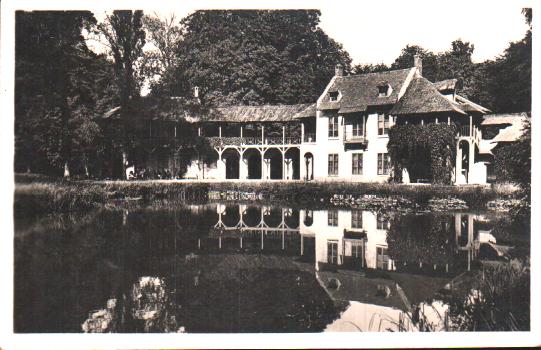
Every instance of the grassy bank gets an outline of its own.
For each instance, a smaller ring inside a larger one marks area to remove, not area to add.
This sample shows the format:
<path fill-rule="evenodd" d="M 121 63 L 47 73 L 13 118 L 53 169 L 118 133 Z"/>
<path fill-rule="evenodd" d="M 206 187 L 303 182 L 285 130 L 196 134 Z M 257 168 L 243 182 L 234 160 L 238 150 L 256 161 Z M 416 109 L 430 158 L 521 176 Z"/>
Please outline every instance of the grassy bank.
<path fill-rule="evenodd" d="M 246 195 L 254 200 L 278 204 L 295 204 L 310 207 L 322 207 L 330 205 L 331 199 L 387 198 L 400 200 L 399 206 L 414 202 L 417 207 L 426 207 L 430 199 L 458 199 L 465 202 L 470 209 L 485 209 L 487 202 L 501 198 L 513 198 L 514 192 L 510 187 L 417 185 L 410 185 L 378 183 L 326 182 L 295 182 L 275 181 L 271 182 L 241 181 L 235 182 L 227 181 L 221 182 L 153 181 L 54 181 L 34 177 L 24 180 L 25 176 L 16 175 L 15 204 L 16 213 L 29 214 L 39 212 L 62 212 L 87 209 L 102 206 L 109 203 L 151 203 L 157 200 L 204 201 L 208 199 L 208 194 L 212 193 L 214 197 L 238 200 L 247 199 Z M 342 205 L 340 201 L 334 204 Z"/>

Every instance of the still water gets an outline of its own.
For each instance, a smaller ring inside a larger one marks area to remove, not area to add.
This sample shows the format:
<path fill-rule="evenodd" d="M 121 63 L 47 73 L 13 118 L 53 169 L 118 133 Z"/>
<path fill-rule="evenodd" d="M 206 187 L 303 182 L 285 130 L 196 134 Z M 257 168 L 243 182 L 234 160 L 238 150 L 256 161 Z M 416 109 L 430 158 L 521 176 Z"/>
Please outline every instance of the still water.
<path fill-rule="evenodd" d="M 418 330 L 418 312 L 422 309 L 425 321 L 433 323 L 433 330 L 442 330 L 449 326 L 449 306 L 442 296 L 464 275 L 479 268 L 481 260 L 506 260 L 510 248 L 497 241 L 493 233 L 495 220 L 490 215 L 476 213 L 412 214 L 346 210 L 311 210 L 265 206 L 214 203 L 202 205 L 160 205 L 147 208 L 102 210 L 74 215 L 48 216 L 29 221 L 16 219 L 15 250 L 15 332 L 290 332 Z"/>

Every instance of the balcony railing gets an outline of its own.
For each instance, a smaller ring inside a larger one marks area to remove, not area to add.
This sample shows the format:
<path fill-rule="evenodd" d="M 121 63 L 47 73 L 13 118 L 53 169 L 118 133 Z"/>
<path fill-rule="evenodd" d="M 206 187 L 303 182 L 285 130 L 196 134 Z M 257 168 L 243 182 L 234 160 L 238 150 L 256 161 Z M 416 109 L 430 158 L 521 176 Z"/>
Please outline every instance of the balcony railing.
<path fill-rule="evenodd" d="M 479 143 L 482 137 L 481 132 L 475 125 L 474 125 L 471 129 L 469 125 L 463 125 L 459 127 L 459 137 L 472 137 L 475 142 Z"/>
<path fill-rule="evenodd" d="M 305 133 L 304 135 L 303 142 L 307 143 L 311 143 L 316 142 L 316 134 L 315 132 L 313 133 Z"/>
<path fill-rule="evenodd" d="M 344 142 L 349 143 L 356 143 L 367 144 L 368 142 L 365 135 L 356 133 L 350 131 L 348 132 L 344 132 Z"/>
<path fill-rule="evenodd" d="M 472 136 L 470 132 L 470 126 L 468 125 L 463 125 L 459 127 L 459 136 L 462 137 L 470 137 Z"/>
<path fill-rule="evenodd" d="M 297 145 L 301 143 L 300 137 L 266 137 L 263 139 L 260 137 L 207 137 L 207 138 L 212 146 L 219 146 L 221 147 L 234 145 L 232 146 L 266 145 Z"/>

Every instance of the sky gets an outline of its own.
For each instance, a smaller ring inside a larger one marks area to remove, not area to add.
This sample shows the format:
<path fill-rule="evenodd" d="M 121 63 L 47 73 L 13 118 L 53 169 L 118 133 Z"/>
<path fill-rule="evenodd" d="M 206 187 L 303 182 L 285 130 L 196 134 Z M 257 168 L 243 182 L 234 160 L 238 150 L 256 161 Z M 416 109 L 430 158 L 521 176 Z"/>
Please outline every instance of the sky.
<path fill-rule="evenodd" d="M 436 1 L 413 0 L 405 1 L 365 1 L 356 3 L 339 0 L 327 1 L 277 1 L 271 2 L 253 1 L 248 3 L 220 2 L 230 8 L 317 8 L 321 10 L 321 20 L 320 27 L 332 38 L 343 45 L 352 58 L 354 64 L 382 63 L 391 64 L 407 44 L 415 44 L 434 52 L 449 50 L 452 41 L 459 38 L 474 44 L 473 62 L 479 62 L 495 58 L 503 52 L 510 42 L 522 39 L 527 29 L 521 9 L 532 5 L 527 1 L 478 1 L 468 0 Z M 159 2 L 150 7 L 147 1 L 139 6 L 147 13 L 155 13 L 160 16 L 166 16 L 172 13 L 179 19 L 198 9 L 222 7 L 214 6 L 215 2 L 198 2 Z M 103 10 L 94 9 L 98 20 L 103 19 Z"/>

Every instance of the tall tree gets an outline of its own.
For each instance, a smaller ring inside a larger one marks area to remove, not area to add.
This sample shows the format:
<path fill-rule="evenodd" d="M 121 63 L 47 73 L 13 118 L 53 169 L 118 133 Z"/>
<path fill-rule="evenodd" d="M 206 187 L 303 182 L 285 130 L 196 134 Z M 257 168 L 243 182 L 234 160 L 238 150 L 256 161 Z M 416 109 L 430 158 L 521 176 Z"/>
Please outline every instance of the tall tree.
<path fill-rule="evenodd" d="M 531 9 L 525 9 L 523 12 L 526 22 L 530 26 L 525 36 L 522 40 L 510 43 L 508 47 L 503 54 L 488 66 L 489 83 L 487 88 L 492 96 L 494 96 L 494 110 L 500 112 L 510 112 L 531 111 L 532 54 L 532 39 L 531 24 L 532 14 Z"/>
<path fill-rule="evenodd" d="M 178 63 L 177 51 L 182 40 L 182 30 L 177 19 L 174 14 L 162 18 L 155 14 L 154 16 L 146 15 L 143 18 L 144 27 L 147 37 L 147 42 L 151 44 L 152 48 L 147 50 L 143 55 L 145 73 L 144 73 L 149 83 L 154 84 L 158 83 L 162 75 L 167 72 L 171 72 L 172 68 Z"/>
<path fill-rule="evenodd" d="M 220 10 L 198 11 L 182 20 L 183 38 L 177 51 L 178 64 L 172 73 L 166 74 L 162 83 L 154 86 L 154 93 L 164 92 L 171 95 L 189 96 L 195 86 L 199 87 L 205 103 L 226 105 L 234 104 L 294 103 L 315 101 L 333 75 L 335 65 L 341 62 L 349 71 L 351 59 L 340 44 L 331 39 L 319 28 L 320 12 L 315 10 L 262 11 Z"/>
<path fill-rule="evenodd" d="M 70 176 L 70 162 L 79 160 L 81 138 L 86 138 L 91 145 L 94 139 L 99 136 L 100 132 L 93 120 L 92 106 L 96 100 L 94 75 L 96 55 L 87 48 L 82 33 L 83 28 L 87 30 L 95 23 L 93 14 L 87 11 L 41 11 L 29 12 L 17 11 L 16 16 L 16 61 L 15 112 L 15 170 L 31 169 L 39 172 L 56 173 L 63 167 L 65 176 Z M 83 124 L 91 127 L 80 129 Z"/>
<path fill-rule="evenodd" d="M 134 11 L 128 10 L 116 10 L 111 15 L 107 15 L 104 21 L 98 24 L 98 29 L 105 39 L 104 43 L 108 48 L 114 62 L 114 66 L 115 76 L 120 96 L 120 105 L 121 109 L 120 116 L 122 130 L 121 135 L 120 145 L 114 145 L 120 147 L 122 155 L 122 176 L 125 177 L 125 170 L 128 163 L 128 153 L 136 147 L 137 140 L 133 128 L 134 124 L 130 117 L 133 115 L 131 108 L 132 102 L 140 97 L 140 90 L 144 80 L 141 70 L 141 59 L 143 55 L 143 47 L 145 44 L 145 32 L 143 28 L 143 11 L 139 10 Z"/>

